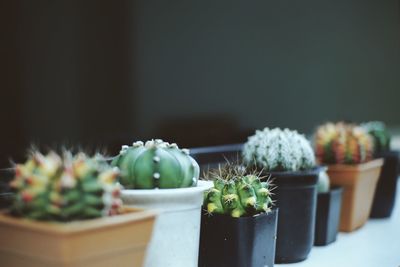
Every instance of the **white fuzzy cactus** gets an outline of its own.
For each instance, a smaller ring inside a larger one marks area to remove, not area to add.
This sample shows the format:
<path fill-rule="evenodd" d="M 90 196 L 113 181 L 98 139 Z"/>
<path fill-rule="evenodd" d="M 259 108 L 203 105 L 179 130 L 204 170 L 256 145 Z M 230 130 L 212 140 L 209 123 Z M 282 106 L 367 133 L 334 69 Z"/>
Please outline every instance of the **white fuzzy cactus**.
<path fill-rule="evenodd" d="M 308 140 L 302 135 L 295 131 L 287 129 L 274 128 L 274 129 L 265 128 L 264 130 L 257 130 L 255 135 L 249 137 L 243 148 L 243 154 L 244 162 L 248 165 L 256 165 L 266 171 L 291 171 L 304 170 L 312 168 L 315 166 L 315 158 L 313 150 Z"/>

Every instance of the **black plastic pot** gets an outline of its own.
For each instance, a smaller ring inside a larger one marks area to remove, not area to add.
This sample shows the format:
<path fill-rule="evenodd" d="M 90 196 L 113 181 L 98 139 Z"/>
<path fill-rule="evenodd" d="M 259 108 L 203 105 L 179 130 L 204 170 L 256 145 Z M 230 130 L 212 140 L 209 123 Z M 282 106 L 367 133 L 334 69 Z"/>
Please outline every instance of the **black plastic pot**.
<path fill-rule="evenodd" d="M 377 156 L 384 159 L 384 165 L 383 165 L 376 189 L 370 215 L 371 218 L 383 218 L 390 217 L 394 206 L 395 201 L 397 180 L 399 168 L 399 151 L 390 151 L 382 153 Z"/>
<path fill-rule="evenodd" d="M 273 183 L 277 188 L 274 192 L 274 200 L 276 200 L 276 205 L 279 209 L 278 226 L 275 263 L 287 263 L 298 262 L 306 259 L 314 243 L 315 218 L 316 212 L 317 188 L 317 180 L 320 169 L 316 169 L 302 172 L 281 172 L 271 173 L 271 177 L 274 178 Z"/>
<path fill-rule="evenodd" d="M 190 155 L 197 161 L 200 166 L 202 174 L 210 169 L 218 168 L 218 165 L 226 163 L 227 161 L 231 162 L 235 162 L 241 158 L 241 153 L 243 144 L 234 144 L 215 146 L 206 147 L 190 148 Z"/>
<path fill-rule="evenodd" d="M 319 246 L 324 246 L 334 242 L 337 237 L 339 226 L 340 216 L 342 197 L 343 187 L 333 187 L 329 192 L 323 193 L 318 193 L 317 202 L 316 222 L 315 229 L 315 234 L 314 245 Z"/>
<path fill-rule="evenodd" d="M 199 258 L 199 267 L 263 267 L 265 266 L 272 267 L 274 263 L 278 210 L 275 209 L 271 212 L 250 217 L 233 218 L 229 216 L 221 215 L 216 215 L 210 216 L 202 212 L 200 241 Z"/>

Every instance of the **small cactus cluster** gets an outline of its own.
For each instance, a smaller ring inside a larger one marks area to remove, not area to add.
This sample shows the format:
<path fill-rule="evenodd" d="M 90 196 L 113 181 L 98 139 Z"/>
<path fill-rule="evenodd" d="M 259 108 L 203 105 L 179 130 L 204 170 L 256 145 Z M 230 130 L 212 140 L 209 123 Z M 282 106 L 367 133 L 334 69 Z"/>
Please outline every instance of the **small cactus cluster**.
<path fill-rule="evenodd" d="M 205 192 L 203 208 L 204 207 L 209 215 L 218 214 L 228 215 L 235 217 L 251 216 L 257 214 L 271 211 L 272 202 L 269 182 L 267 181 L 262 182 L 260 177 L 255 173 L 247 174 L 245 169 L 243 166 L 228 164 L 223 167 L 208 173 L 208 178 L 213 180 L 214 186 Z"/>
<path fill-rule="evenodd" d="M 243 158 L 246 165 L 255 165 L 259 168 L 265 171 L 293 171 L 306 170 L 315 167 L 315 156 L 311 145 L 307 139 L 296 131 L 294 131 L 287 129 L 274 128 L 274 129 L 265 128 L 264 130 L 257 130 L 255 135 L 249 137 L 243 148 Z"/>
<path fill-rule="evenodd" d="M 373 155 L 373 142 L 371 136 L 364 129 L 356 125 L 339 122 L 337 123 L 327 123 L 318 127 L 315 134 L 315 149 L 317 158 L 320 163 L 331 164 L 359 164 L 371 160 Z"/>
<path fill-rule="evenodd" d="M 175 144 L 170 144 L 159 139 L 155 139 L 144 143 L 140 141 L 134 142 L 132 146 L 123 146 L 118 156 L 113 160 L 112 165 L 119 167 L 121 171 L 121 177 L 120 182 L 126 189 L 141 189 L 164 188 L 179 188 L 196 186 L 199 176 L 200 171 L 198 163 L 189 155 L 189 150 L 185 149 L 181 149 Z"/>
<path fill-rule="evenodd" d="M 87 219 L 117 214 L 121 211 L 122 202 L 119 197 L 120 191 L 120 187 L 117 182 L 117 177 L 119 173 L 118 169 L 113 168 L 98 158 L 93 157 L 89 157 L 83 153 L 79 153 L 74 155 L 68 151 L 64 151 L 62 157 L 54 152 L 44 155 L 37 151 L 32 151 L 27 161 L 23 164 L 16 164 L 15 169 L 15 178 L 11 181 L 10 185 L 15 193 L 14 201 L 12 205 L 11 212 L 15 215 L 37 220 L 64 221 L 69 221 Z"/>
<path fill-rule="evenodd" d="M 378 154 L 384 152 L 386 152 L 390 150 L 390 145 L 391 137 L 384 123 L 380 121 L 371 121 L 366 123 L 362 123 L 361 126 L 362 127 L 373 137 L 374 145 L 374 154 Z"/>

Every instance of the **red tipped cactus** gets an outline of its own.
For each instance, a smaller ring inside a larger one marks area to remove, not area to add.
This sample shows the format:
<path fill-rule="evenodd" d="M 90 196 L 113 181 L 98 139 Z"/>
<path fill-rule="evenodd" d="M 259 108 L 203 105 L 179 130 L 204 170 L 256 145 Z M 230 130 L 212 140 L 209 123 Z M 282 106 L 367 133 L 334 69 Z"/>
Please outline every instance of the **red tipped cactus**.
<path fill-rule="evenodd" d="M 12 213 L 16 215 L 39 220 L 44 220 L 67 221 L 94 218 L 119 213 L 122 203 L 119 197 L 120 186 L 116 183 L 119 172 L 117 168 L 113 168 L 104 162 L 81 153 L 74 155 L 67 151 L 61 156 L 53 152 L 43 155 L 37 151 L 33 151 L 26 163 L 15 165 L 15 178 L 11 182 L 11 186 L 15 192 L 14 201 L 12 207 Z"/>
<path fill-rule="evenodd" d="M 362 128 L 353 124 L 348 124 L 341 122 L 335 123 L 329 123 L 319 126 L 315 134 L 315 150 L 317 159 L 320 163 L 331 164 L 359 164 L 371 160 L 373 155 L 373 141 L 370 135 Z"/>

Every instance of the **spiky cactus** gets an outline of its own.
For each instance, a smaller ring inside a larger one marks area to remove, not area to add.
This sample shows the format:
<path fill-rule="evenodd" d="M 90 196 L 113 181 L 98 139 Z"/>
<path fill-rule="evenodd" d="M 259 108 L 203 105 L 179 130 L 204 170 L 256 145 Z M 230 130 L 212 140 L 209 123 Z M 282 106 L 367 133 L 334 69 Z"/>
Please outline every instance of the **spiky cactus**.
<path fill-rule="evenodd" d="M 362 123 L 361 126 L 362 127 L 373 137 L 374 145 L 374 154 L 376 155 L 390 150 L 390 145 L 391 137 L 384 123 L 380 121 L 371 121 L 366 123 Z"/>
<path fill-rule="evenodd" d="M 12 207 L 12 213 L 16 215 L 39 220 L 69 221 L 93 218 L 110 215 L 117 214 L 120 210 L 122 202 L 119 197 L 120 187 L 116 182 L 119 172 L 117 168 L 113 168 L 104 162 L 96 158 L 89 157 L 83 153 L 79 153 L 74 156 L 71 152 L 65 151 L 62 156 L 52 152 L 44 155 L 37 151 L 32 151 L 26 163 L 15 165 L 15 177 L 10 184 L 15 193 L 14 201 Z"/>
<path fill-rule="evenodd" d="M 235 217 L 249 216 L 260 213 L 270 211 L 272 203 L 269 181 L 262 182 L 256 173 L 246 174 L 246 170 L 242 167 L 238 165 L 227 164 L 222 168 L 210 171 L 208 178 L 213 180 L 214 187 L 205 192 L 204 203 L 203 205 L 206 209 L 208 214 L 223 214 Z"/>
<path fill-rule="evenodd" d="M 134 142 L 132 146 L 123 146 L 119 155 L 114 159 L 112 164 L 119 167 L 121 171 L 121 183 L 125 188 L 136 189 L 169 188 L 179 188 L 196 186 L 199 176 L 199 166 L 195 160 L 190 156 L 188 149 L 181 149 L 175 144 L 170 144 L 159 139 L 147 141 L 144 145 L 142 141 Z"/>
<path fill-rule="evenodd" d="M 255 165 L 265 171 L 294 171 L 312 169 L 315 165 L 315 158 L 312 147 L 307 139 L 296 131 L 294 131 L 287 129 L 274 128 L 274 129 L 265 128 L 264 130 L 257 130 L 255 135 L 249 137 L 243 148 L 243 153 L 244 162 L 248 165 Z"/>
<path fill-rule="evenodd" d="M 371 160 L 373 152 L 373 144 L 371 136 L 362 128 L 353 124 L 348 124 L 341 122 L 335 123 L 327 123 L 318 127 L 318 128 L 315 134 L 315 145 L 316 155 L 319 162 L 327 164 L 357 164 Z"/>

